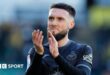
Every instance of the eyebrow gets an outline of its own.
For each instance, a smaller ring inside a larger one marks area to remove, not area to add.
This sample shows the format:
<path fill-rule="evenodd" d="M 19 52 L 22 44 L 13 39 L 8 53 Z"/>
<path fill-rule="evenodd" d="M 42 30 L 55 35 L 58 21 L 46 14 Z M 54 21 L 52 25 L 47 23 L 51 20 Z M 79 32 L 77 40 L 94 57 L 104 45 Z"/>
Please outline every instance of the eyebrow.
<path fill-rule="evenodd" d="M 55 17 L 51 15 L 47 17 L 50 19 L 53 19 Z M 64 19 L 64 17 L 56 17 L 59 19 Z"/>
<path fill-rule="evenodd" d="M 52 16 L 47 17 L 50 19 L 54 17 Z"/>

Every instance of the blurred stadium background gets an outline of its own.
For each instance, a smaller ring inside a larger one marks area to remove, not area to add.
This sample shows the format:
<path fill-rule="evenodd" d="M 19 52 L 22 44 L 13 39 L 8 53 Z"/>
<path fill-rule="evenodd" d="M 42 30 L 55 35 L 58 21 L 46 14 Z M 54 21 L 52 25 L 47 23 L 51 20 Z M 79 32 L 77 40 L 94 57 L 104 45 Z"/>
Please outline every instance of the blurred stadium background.
<path fill-rule="evenodd" d="M 92 75 L 110 75 L 110 0 L 58 0 L 60 1 L 52 0 L 0 0 L 0 64 L 4 63 L 11 64 L 24 64 L 23 68 L 19 69 L 5 69 L 7 70 L 0 69 L 0 75 L 24 75 L 24 73 L 26 69 L 26 57 L 28 53 L 28 51 L 32 46 L 31 34 L 33 30 L 38 28 L 44 31 L 45 38 L 44 39 L 44 43 L 47 41 L 46 34 L 47 21 L 49 6 L 54 3 L 61 2 L 67 3 L 75 7 L 77 13 L 75 19 L 76 24 L 75 28 L 70 31 L 69 37 L 73 40 L 77 41 L 78 42 L 86 43 L 92 46 L 93 50 L 93 58 L 94 56 L 93 62 Z"/>

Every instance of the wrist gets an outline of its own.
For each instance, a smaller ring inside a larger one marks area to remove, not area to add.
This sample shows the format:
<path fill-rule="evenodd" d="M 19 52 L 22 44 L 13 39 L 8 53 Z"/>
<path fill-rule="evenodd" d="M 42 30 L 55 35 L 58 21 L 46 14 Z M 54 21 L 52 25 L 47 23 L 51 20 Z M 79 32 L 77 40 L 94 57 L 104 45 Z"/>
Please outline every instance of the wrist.
<path fill-rule="evenodd" d="M 43 52 L 36 52 L 40 55 L 43 55 L 45 53 Z"/>
<path fill-rule="evenodd" d="M 36 53 L 40 55 L 43 55 L 44 53 L 44 51 L 40 51 L 35 48 Z"/>
<path fill-rule="evenodd" d="M 59 55 L 59 53 L 58 53 L 53 56 L 55 58 L 57 58 Z"/>

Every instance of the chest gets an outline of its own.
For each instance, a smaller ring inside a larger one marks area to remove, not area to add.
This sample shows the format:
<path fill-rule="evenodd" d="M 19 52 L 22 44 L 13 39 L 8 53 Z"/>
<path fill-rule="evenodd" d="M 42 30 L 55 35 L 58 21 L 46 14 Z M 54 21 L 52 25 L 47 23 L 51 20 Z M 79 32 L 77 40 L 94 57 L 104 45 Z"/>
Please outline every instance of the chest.
<path fill-rule="evenodd" d="M 65 61 L 74 66 L 76 65 L 79 60 L 80 60 L 81 56 L 80 50 L 74 50 L 76 49 L 73 50 L 69 49 L 71 50 L 65 49 L 67 50 L 60 50 L 59 52 L 61 56 L 62 56 Z M 52 68 L 58 68 L 59 66 L 49 52 L 46 52 L 43 57 L 42 60 L 47 67 Z"/>

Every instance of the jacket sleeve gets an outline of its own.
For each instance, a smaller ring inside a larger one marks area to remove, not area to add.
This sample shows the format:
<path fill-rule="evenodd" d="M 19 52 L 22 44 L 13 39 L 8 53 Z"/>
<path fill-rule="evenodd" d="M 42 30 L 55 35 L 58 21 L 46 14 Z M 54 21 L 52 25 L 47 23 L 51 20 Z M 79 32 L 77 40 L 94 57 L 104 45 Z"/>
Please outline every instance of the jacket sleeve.
<path fill-rule="evenodd" d="M 25 75 L 42 75 L 41 68 L 42 70 L 42 65 L 41 61 L 42 55 L 37 54 L 35 51 L 31 51 L 35 49 L 31 49 L 31 50 L 27 58 L 27 69 Z M 32 55 L 33 55 L 33 56 L 32 57 Z"/>
<path fill-rule="evenodd" d="M 91 75 L 92 59 L 92 51 L 91 47 L 86 45 L 87 46 L 84 46 L 83 50 L 84 48 L 84 53 L 82 57 L 79 62 L 78 62 L 76 66 L 74 66 L 68 63 L 68 61 L 66 60 L 60 55 L 56 58 L 55 59 L 56 62 L 64 73 L 67 75 Z"/>

